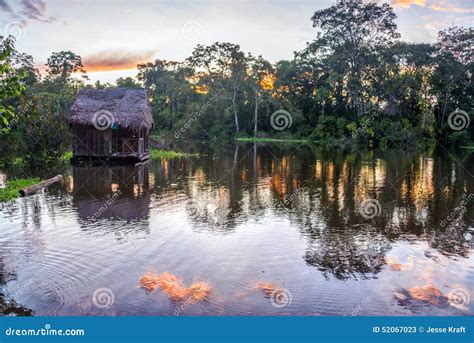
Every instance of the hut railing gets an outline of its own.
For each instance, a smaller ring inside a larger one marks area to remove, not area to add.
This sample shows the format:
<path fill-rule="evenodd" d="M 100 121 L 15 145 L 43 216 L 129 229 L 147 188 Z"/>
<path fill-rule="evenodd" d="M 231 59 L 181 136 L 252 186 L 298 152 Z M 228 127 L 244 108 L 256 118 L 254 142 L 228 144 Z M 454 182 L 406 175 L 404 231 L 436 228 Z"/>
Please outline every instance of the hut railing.
<path fill-rule="evenodd" d="M 138 151 L 138 144 L 139 146 L 138 139 L 136 138 L 122 138 L 122 152 L 121 150 L 122 155 L 136 154 Z"/>
<path fill-rule="evenodd" d="M 122 141 L 122 149 L 123 150 L 118 153 L 124 156 L 137 154 L 142 155 L 145 153 L 145 143 L 144 138 L 123 138 Z"/>

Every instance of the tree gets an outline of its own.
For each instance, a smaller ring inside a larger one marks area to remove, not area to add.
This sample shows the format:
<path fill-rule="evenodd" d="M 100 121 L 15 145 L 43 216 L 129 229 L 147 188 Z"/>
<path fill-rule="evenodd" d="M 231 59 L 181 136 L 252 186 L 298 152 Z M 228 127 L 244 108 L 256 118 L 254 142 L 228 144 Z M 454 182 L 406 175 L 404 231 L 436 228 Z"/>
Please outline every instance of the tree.
<path fill-rule="evenodd" d="M 10 63 L 18 75 L 22 75 L 22 79 L 23 83 L 26 87 L 30 86 L 40 81 L 41 77 L 39 72 L 34 63 L 32 56 L 24 53 L 21 53 L 16 50 L 15 49 L 10 57 Z"/>
<path fill-rule="evenodd" d="M 116 85 L 117 87 L 134 88 L 139 89 L 143 88 L 143 86 L 133 78 L 129 77 L 123 78 L 121 77 L 116 80 Z"/>
<path fill-rule="evenodd" d="M 247 68 L 245 55 L 240 49 L 240 45 L 229 43 L 221 43 L 217 42 L 209 46 L 197 45 L 192 54 L 187 60 L 188 65 L 194 70 L 194 74 L 202 85 L 211 90 L 214 94 L 218 94 L 231 102 L 235 125 L 237 134 L 240 130 L 239 117 L 239 97 L 241 94 L 244 83 Z"/>
<path fill-rule="evenodd" d="M 162 127 L 172 130 L 175 124 L 184 113 L 190 97 L 193 96 L 190 93 L 192 89 L 187 77 L 189 72 L 185 65 L 176 61 L 156 60 L 157 61 L 144 64 L 139 64 L 137 79 L 142 82 L 152 100 L 151 104 L 156 121 Z"/>
<path fill-rule="evenodd" d="M 58 94 L 43 92 L 28 94 L 22 97 L 18 109 L 24 115 L 19 119 L 16 131 L 21 133 L 22 137 L 21 142 L 24 145 L 22 155 L 30 168 L 34 169 L 39 166 L 46 166 L 56 164 L 58 160 L 68 148 L 70 144 L 68 121 L 67 112 L 63 112 L 62 108 L 58 104 Z"/>
<path fill-rule="evenodd" d="M 82 58 L 71 51 L 61 51 L 53 53 L 48 59 L 46 64 L 47 72 L 45 79 L 39 86 L 39 90 L 43 92 L 47 92 L 55 95 L 57 101 L 57 105 L 55 110 L 57 115 L 64 115 L 64 119 L 68 117 L 70 107 L 79 89 L 84 88 L 84 81 L 88 79 L 82 63 Z M 78 79 L 73 77 L 74 73 L 80 73 L 80 78 Z"/>
<path fill-rule="evenodd" d="M 454 26 L 439 32 L 437 46 L 441 53 L 450 53 L 457 61 L 466 66 L 471 65 L 474 61 L 474 52 L 472 47 L 474 46 L 474 29 L 471 27 L 467 28 Z"/>
<path fill-rule="evenodd" d="M 378 108 L 384 111 L 384 113 L 390 116 L 398 115 L 400 117 L 410 119 L 415 126 L 420 117 L 412 114 L 420 114 L 423 119 L 423 123 L 427 124 L 427 117 L 432 111 L 432 99 L 431 89 L 429 81 L 433 71 L 435 62 L 433 58 L 434 52 L 433 46 L 429 44 L 416 44 L 399 42 L 382 50 L 374 61 L 372 74 L 374 82 L 371 87 L 373 89 L 372 93 L 376 99 Z"/>
<path fill-rule="evenodd" d="M 465 28 L 453 27 L 439 32 L 438 39 L 436 46 L 438 52 L 436 56 L 436 68 L 430 80 L 438 101 L 436 108 L 439 133 L 445 141 L 448 134 L 445 127 L 446 121 L 449 114 L 457 109 L 465 109 L 468 113 L 472 107 L 474 90 L 472 77 L 474 70 L 474 52 L 471 50 L 474 43 L 474 30 L 471 28 Z"/>
<path fill-rule="evenodd" d="M 102 83 L 101 84 L 100 80 L 97 80 L 92 87 L 92 85 L 88 85 L 84 86 L 87 88 L 104 89 L 110 89 L 115 87 L 115 86 L 108 82 Z"/>
<path fill-rule="evenodd" d="M 48 59 L 46 64 L 47 70 L 47 79 L 60 85 L 63 85 L 71 81 L 72 74 L 76 73 L 80 73 L 83 80 L 87 79 L 86 72 L 82 63 L 81 57 L 70 51 L 62 51 L 58 52 L 54 52 Z"/>
<path fill-rule="evenodd" d="M 340 66 L 334 70 L 340 69 L 339 74 L 341 75 L 339 83 L 346 84 L 345 88 L 352 107 L 356 109 L 358 117 L 364 112 L 367 101 L 367 96 L 364 97 L 364 82 L 370 72 L 366 70 L 367 63 L 378 50 L 392 44 L 394 39 L 400 38 L 395 22 L 396 16 L 391 7 L 387 4 L 378 5 L 371 2 L 366 3 L 361 0 L 354 0 L 350 1 L 340 1 L 335 5 L 323 10 L 316 11 L 312 18 L 313 26 L 319 29 L 318 35 L 313 48 L 317 48 L 319 55 L 329 61 L 333 60 L 332 66 Z"/>
<path fill-rule="evenodd" d="M 13 59 L 15 51 L 14 45 L 15 39 L 11 36 L 5 39 L 0 35 L 0 120 L 2 125 L 8 126 L 11 118 L 15 116 L 13 107 L 11 101 L 21 95 L 25 89 L 25 80 L 27 75 L 25 71 L 21 68 L 16 69 Z"/>
<path fill-rule="evenodd" d="M 258 113 L 260 104 L 264 101 L 265 96 L 269 96 L 269 92 L 273 91 L 275 80 L 274 69 L 270 62 L 266 61 L 262 56 L 255 57 L 250 54 L 247 59 L 248 67 L 247 78 L 249 86 L 253 94 L 254 102 L 254 136 L 257 137 L 258 129 Z"/>

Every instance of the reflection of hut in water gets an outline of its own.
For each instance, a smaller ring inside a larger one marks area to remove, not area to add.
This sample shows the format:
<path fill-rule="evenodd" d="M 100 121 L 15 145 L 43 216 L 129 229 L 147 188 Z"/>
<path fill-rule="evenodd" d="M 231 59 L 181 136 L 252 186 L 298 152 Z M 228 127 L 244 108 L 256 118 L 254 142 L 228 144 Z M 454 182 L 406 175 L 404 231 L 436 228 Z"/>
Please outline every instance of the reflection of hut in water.
<path fill-rule="evenodd" d="M 97 220 L 108 219 L 126 220 L 127 222 L 136 221 L 147 220 L 149 215 L 150 197 L 148 175 L 148 164 L 136 166 L 127 165 L 119 166 L 73 166 L 73 184 L 72 188 L 73 200 L 73 205 L 77 208 L 80 218 L 89 222 L 93 222 Z"/>

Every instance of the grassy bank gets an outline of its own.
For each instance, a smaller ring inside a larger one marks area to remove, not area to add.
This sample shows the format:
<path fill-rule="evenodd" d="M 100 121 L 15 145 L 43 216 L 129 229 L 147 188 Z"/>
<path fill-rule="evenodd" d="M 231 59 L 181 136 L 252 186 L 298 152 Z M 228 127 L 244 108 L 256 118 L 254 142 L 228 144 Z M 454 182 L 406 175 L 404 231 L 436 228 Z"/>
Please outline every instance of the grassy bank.
<path fill-rule="evenodd" d="M 282 138 L 278 138 L 256 137 L 258 138 L 252 137 L 239 137 L 235 139 L 239 142 L 267 142 L 294 143 L 308 143 L 309 141 L 310 140 L 300 139 L 296 139 L 290 138 L 286 139 Z"/>
<path fill-rule="evenodd" d="M 36 178 L 30 178 L 32 179 L 27 179 L 7 180 L 6 183 L 6 188 L 4 188 L 0 189 L 0 202 L 4 202 L 18 197 L 19 195 L 19 190 L 23 188 L 28 187 L 40 182 L 40 179 Z"/>
<path fill-rule="evenodd" d="M 168 159 L 184 157 L 196 157 L 196 158 L 200 156 L 200 154 L 196 153 L 194 154 L 177 151 L 160 149 L 152 149 L 151 154 L 151 158 L 154 159 Z"/>
<path fill-rule="evenodd" d="M 60 159 L 61 161 L 65 161 L 68 162 L 72 157 L 73 156 L 72 151 L 68 151 L 66 152 L 62 155 Z"/>

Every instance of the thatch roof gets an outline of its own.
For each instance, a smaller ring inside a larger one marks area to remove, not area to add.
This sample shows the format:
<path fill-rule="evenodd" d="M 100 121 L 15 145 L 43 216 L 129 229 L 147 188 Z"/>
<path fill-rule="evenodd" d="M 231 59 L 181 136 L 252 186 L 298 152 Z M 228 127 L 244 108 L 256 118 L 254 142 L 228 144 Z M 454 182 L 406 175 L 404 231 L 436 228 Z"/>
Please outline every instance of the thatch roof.
<path fill-rule="evenodd" d="M 105 125 L 110 124 L 109 116 L 112 116 L 113 124 L 122 127 L 137 130 L 142 127 L 151 128 L 153 124 L 153 120 L 150 106 L 148 100 L 146 90 L 142 89 L 119 88 L 115 89 L 84 89 L 80 90 L 71 108 L 70 124 L 95 125 L 100 121 L 99 125 L 103 126 L 105 121 L 109 121 Z"/>

